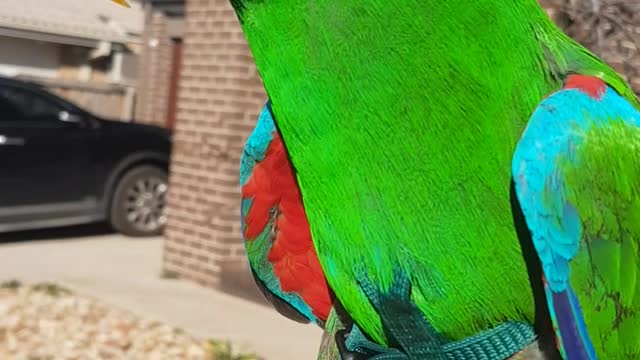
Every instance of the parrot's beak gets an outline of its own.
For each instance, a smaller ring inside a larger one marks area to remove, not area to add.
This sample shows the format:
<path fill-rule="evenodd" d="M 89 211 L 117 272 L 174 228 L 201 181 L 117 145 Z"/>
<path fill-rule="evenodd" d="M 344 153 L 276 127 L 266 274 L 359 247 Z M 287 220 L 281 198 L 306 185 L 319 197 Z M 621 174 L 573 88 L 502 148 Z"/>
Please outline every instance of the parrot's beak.
<path fill-rule="evenodd" d="M 114 2 L 120 5 L 127 7 L 127 8 L 131 6 L 124 0 L 111 0 Z"/>

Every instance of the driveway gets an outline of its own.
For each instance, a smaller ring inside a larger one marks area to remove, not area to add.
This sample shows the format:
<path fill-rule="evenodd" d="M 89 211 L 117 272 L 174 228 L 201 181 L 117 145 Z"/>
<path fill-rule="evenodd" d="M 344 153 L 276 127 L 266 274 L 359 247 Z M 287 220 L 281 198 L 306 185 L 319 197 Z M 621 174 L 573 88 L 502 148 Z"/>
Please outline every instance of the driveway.
<path fill-rule="evenodd" d="M 132 239 L 110 233 L 100 226 L 0 235 L 0 281 L 16 279 L 26 283 L 48 281 L 63 285 L 79 293 L 97 298 L 102 302 L 133 312 L 140 316 L 181 328 L 197 336 L 222 340 L 229 339 L 241 349 L 255 351 L 270 360 L 303 359 L 315 359 L 322 332 L 314 326 L 297 324 L 280 316 L 271 308 L 196 285 L 186 281 L 166 279 L 161 279 L 162 238 Z"/>

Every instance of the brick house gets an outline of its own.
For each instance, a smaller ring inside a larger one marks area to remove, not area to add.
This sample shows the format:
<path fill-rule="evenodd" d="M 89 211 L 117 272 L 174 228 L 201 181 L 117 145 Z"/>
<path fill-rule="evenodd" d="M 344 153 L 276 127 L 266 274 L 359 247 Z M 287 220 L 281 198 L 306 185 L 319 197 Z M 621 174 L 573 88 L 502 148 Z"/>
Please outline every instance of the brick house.
<path fill-rule="evenodd" d="M 4 1 L 0 10 L 0 75 L 25 79 L 41 83 L 54 92 L 98 114 L 113 118 L 132 119 L 135 103 L 137 52 L 139 48 L 144 23 L 139 2 L 133 1 L 129 10 L 106 1 L 90 1 L 85 3 L 75 0 L 58 0 L 46 7 L 41 0 Z"/>
<path fill-rule="evenodd" d="M 228 0 L 191 0 L 186 2 L 181 78 L 177 93 L 177 120 L 175 124 L 174 150 L 171 168 L 169 211 L 163 263 L 166 275 L 186 278 L 207 286 L 236 290 L 241 289 L 255 295 L 254 285 L 250 279 L 240 235 L 239 179 L 238 168 L 243 145 L 256 121 L 259 113 L 267 98 L 235 15 Z M 154 31 L 165 32 L 164 17 L 157 15 L 147 16 L 147 25 Z M 161 57 L 166 58 L 169 51 L 166 46 Z M 160 68 L 169 69 L 165 59 L 163 64 Z M 606 56 L 615 59 L 615 53 Z"/>

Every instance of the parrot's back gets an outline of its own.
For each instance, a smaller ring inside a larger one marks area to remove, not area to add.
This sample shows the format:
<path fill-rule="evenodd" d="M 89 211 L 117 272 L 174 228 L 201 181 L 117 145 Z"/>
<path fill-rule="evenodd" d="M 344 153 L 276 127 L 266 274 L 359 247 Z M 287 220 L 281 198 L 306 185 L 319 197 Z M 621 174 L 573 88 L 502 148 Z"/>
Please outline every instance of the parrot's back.
<path fill-rule="evenodd" d="M 513 222 L 510 167 L 513 151 L 534 108 L 546 95 L 561 88 L 565 76 L 571 72 L 600 74 L 617 87 L 621 82 L 610 69 L 556 30 L 534 0 L 512 1 L 477 0 L 472 4 L 463 1 L 407 0 L 401 1 L 378 0 L 358 1 L 247 1 L 235 4 L 272 104 L 276 122 L 296 171 L 315 246 L 327 279 L 342 304 L 359 326 L 376 341 L 385 342 L 380 320 L 355 278 L 365 278 L 383 289 L 389 288 L 398 269 L 410 275 L 413 301 L 439 333 L 458 340 L 508 320 L 534 321 L 534 304 L 527 269 Z"/>

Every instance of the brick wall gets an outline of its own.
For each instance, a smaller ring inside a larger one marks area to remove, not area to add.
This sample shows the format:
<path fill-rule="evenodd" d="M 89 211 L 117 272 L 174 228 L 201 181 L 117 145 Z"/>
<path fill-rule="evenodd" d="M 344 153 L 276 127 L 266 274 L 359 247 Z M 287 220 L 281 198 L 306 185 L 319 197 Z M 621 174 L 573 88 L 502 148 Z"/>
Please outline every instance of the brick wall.
<path fill-rule="evenodd" d="M 140 56 L 138 68 L 138 94 L 135 117 L 137 122 L 166 126 L 170 74 L 172 57 L 170 40 L 166 33 L 167 29 L 167 17 L 161 12 L 147 6 L 145 13 L 145 32 L 143 36 L 143 50 Z"/>
<path fill-rule="evenodd" d="M 236 285 L 244 284 L 252 290 L 245 261 L 244 249 L 240 239 L 239 174 L 239 162 L 243 146 L 266 100 L 263 88 L 237 20 L 228 0 L 189 0 L 186 5 L 186 28 L 183 58 L 171 170 L 168 222 L 165 237 L 164 267 L 165 273 L 187 278 L 209 286 L 225 286 L 229 281 Z"/>

